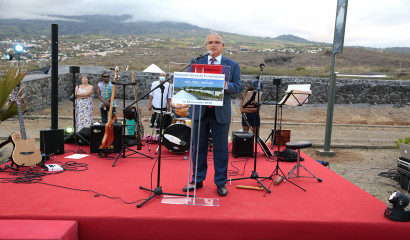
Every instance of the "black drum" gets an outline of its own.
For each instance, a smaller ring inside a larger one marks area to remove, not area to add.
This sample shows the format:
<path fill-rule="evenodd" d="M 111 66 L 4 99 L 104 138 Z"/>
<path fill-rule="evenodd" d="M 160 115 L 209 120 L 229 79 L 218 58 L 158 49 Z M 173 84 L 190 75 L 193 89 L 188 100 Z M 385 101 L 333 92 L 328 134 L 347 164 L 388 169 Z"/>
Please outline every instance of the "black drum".
<path fill-rule="evenodd" d="M 160 127 L 160 120 L 159 122 L 160 116 L 160 111 L 154 111 L 151 118 L 150 124 L 150 128 L 154 128 L 159 129 Z M 163 121 L 164 121 L 163 125 L 163 129 L 165 129 L 169 126 L 171 125 L 172 121 L 172 117 L 171 113 L 163 113 Z"/>
<path fill-rule="evenodd" d="M 172 152 L 177 153 L 183 153 L 189 150 L 190 144 L 191 128 L 188 126 L 184 124 L 174 124 L 170 126 L 164 131 L 163 140 L 162 142 L 165 147 Z"/>

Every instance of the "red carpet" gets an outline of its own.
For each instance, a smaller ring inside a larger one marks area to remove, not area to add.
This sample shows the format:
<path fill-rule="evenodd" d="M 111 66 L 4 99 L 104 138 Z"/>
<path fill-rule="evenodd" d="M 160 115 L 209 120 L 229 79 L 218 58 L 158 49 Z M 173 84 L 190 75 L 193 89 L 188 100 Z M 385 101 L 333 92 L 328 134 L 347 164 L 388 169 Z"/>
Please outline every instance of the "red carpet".
<path fill-rule="evenodd" d="M 197 190 L 197 198 L 220 198 L 220 207 L 164 204 L 160 195 L 139 208 L 135 208 L 137 203 L 125 204 L 118 197 L 129 203 L 149 197 L 149 191 L 140 190 L 138 186 L 151 187 L 151 171 L 155 161 L 138 154 L 124 158 L 120 157 L 115 167 L 111 167 L 115 159 L 98 158 L 96 154 L 88 154 L 90 147 L 80 147 L 73 145 L 65 145 L 65 154 L 47 161 L 47 164 L 56 163 L 64 164 L 69 161 L 75 161 L 68 170 L 60 173 L 34 177 L 32 181 L 24 183 L 13 183 L 16 177 L 8 172 L 0 172 L 1 183 L 0 188 L 0 219 L 74 220 L 78 222 L 79 239 L 283 239 L 396 239 L 400 237 L 407 238 L 410 232 L 408 223 L 393 222 L 382 216 L 387 205 L 318 163 L 304 154 L 305 160 L 301 163 L 317 176 L 323 180 L 322 184 L 311 178 L 295 178 L 291 180 L 308 191 L 303 191 L 289 182 L 270 187 L 272 193 L 268 194 L 264 191 L 237 189 L 235 185 L 257 186 L 257 182 L 252 179 L 235 181 L 228 188 L 229 194 L 225 197 L 219 197 L 214 186 L 212 160 L 209 160 L 208 178 L 204 181 L 204 188 Z M 188 154 L 173 154 L 163 147 L 162 154 L 160 183 L 164 192 L 182 193 L 182 187 L 187 183 L 188 161 L 183 158 Z M 253 166 L 253 157 L 245 164 L 246 157 L 230 158 L 237 170 L 231 164 L 228 170 L 235 170 L 242 173 L 245 165 L 245 177 L 250 176 Z M 259 176 L 270 176 L 277 163 L 269 161 L 263 156 L 258 157 L 257 170 Z M 76 160 L 65 158 L 80 148 L 84 149 L 89 156 Z M 280 166 L 286 174 L 295 164 L 281 162 Z M 153 188 L 157 186 L 157 164 L 152 179 Z M 142 151 L 146 154 L 154 156 L 155 144 L 149 153 L 146 145 Z M 17 172 L 22 173 L 30 168 L 24 167 Z M 272 181 L 264 181 L 268 187 Z M 232 176 L 236 178 L 243 176 Z"/>

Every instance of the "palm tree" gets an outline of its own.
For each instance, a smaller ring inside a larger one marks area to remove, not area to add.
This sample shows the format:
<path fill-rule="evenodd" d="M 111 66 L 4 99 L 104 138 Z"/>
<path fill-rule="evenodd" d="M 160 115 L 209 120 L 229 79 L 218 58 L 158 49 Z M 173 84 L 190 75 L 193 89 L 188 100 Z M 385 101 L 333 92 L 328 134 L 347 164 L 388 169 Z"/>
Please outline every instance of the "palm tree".
<path fill-rule="evenodd" d="M 27 73 L 29 69 L 25 67 L 11 65 L 5 67 L 5 70 L 1 73 L 0 84 L 0 123 L 5 120 L 17 114 L 18 112 L 16 103 L 10 101 L 10 95 L 15 88 L 20 83 Z M 22 92 L 23 88 L 20 88 L 18 95 L 21 103 L 24 98 Z M 25 110 L 26 108 L 23 104 L 21 109 Z"/>

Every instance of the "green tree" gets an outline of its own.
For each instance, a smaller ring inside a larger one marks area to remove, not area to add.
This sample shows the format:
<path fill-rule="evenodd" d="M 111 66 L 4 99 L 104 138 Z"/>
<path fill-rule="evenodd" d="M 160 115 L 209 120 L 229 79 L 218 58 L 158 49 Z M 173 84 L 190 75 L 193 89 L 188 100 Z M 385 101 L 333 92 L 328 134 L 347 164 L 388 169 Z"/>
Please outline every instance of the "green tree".
<path fill-rule="evenodd" d="M 18 114 L 17 105 L 15 102 L 10 102 L 10 95 L 15 87 L 20 83 L 27 73 L 29 68 L 20 66 L 10 65 L 5 67 L 1 74 L 0 85 L 0 123 L 5 120 L 17 114 Z M 22 91 L 22 87 L 17 94 L 21 103 L 23 99 Z M 27 108 L 22 104 L 22 110 Z"/>

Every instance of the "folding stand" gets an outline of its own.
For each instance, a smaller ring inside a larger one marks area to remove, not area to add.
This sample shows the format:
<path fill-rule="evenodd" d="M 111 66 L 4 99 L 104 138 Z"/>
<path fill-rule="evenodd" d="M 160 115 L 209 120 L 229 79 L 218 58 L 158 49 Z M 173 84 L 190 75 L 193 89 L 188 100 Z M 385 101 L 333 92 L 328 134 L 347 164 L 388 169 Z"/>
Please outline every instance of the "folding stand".
<path fill-rule="evenodd" d="M 126 131 L 125 121 L 126 123 L 125 114 L 125 87 L 128 85 L 135 85 L 135 83 L 124 83 L 114 82 L 114 84 L 123 86 L 123 115 L 122 134 L 121 140 L 122 142 L 121 146 L 121 150 L 116 158 L 112 166 L 113 168 L 121 155 L 122 154 L 124 159 L 126 157 L 125 150 L 128 150 L 134 152 L 128 155 L 128 156 L 135 155 L 133 154 L 138 154 L 142 155 L 151 159 L 153 159 L 153 157 L 146 155 L 128 147 L 126 144 L 126 139 L 125 141 L 126 134 L 125 129 Z"/>

